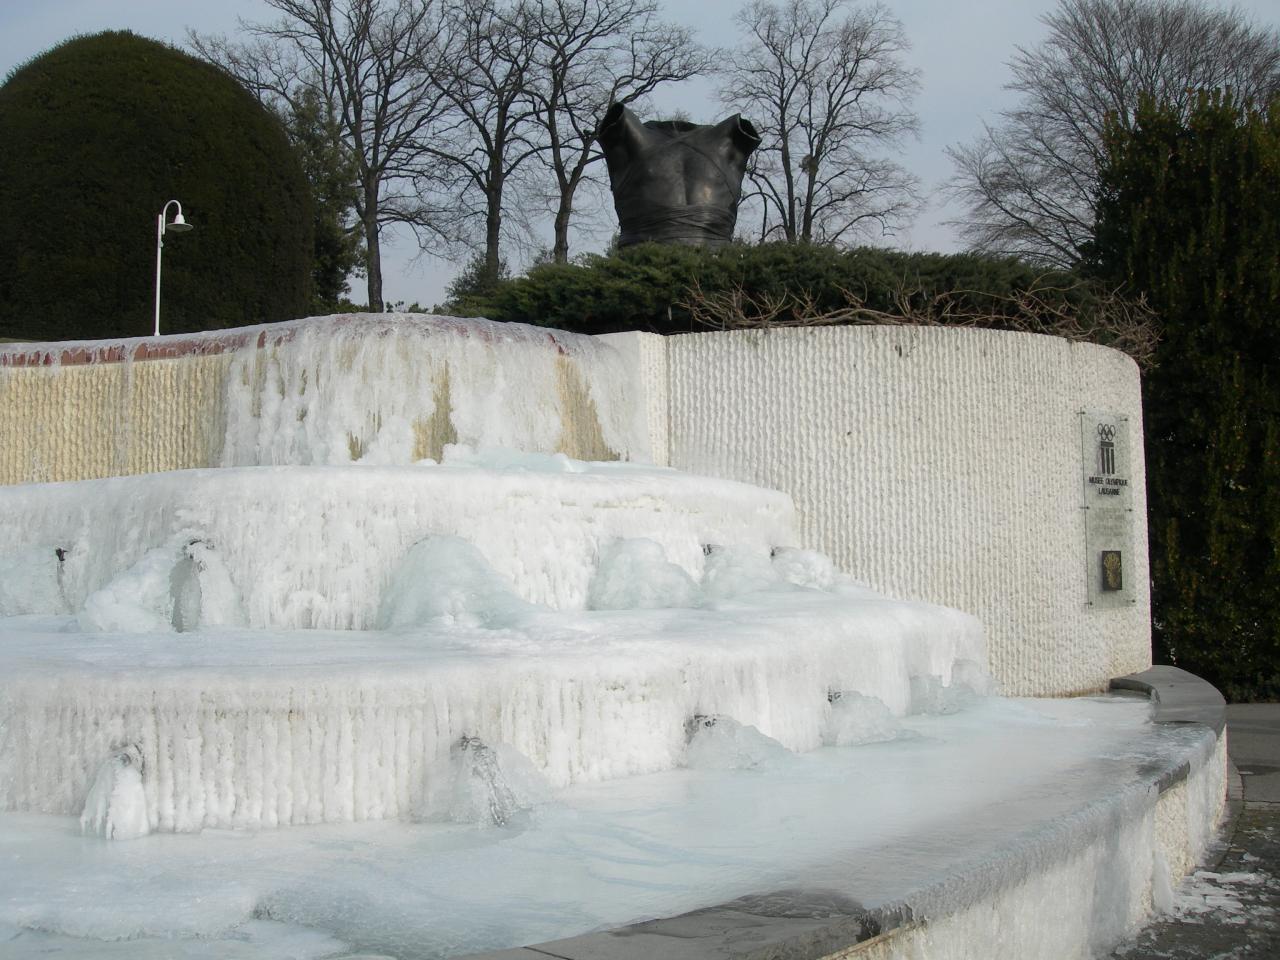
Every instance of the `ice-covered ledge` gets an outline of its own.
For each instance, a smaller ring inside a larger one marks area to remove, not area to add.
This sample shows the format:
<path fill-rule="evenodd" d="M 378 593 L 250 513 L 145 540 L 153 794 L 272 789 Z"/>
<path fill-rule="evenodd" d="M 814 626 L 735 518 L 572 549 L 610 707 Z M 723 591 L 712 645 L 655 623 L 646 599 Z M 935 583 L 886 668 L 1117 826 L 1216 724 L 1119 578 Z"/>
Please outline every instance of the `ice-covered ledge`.
<path fill-rule="evenodd" d="M 438 459 L 448 443 L 505 448 L 594 460 L 649 460 L 651 425 L 636 402 L 635 373 L 622 352 L 594 337 L 525 325 L 412 314 L 348 314 L 204 333 L 124 340 L 0 345 L 0 484 L 74 480 L 218 466 L 378 463 L 407 465 L 425 458 Z"/>
<path fill-rule="evenodd" d="M 460 455 L 446 465 L 254 467 L 185 471 L 65 483 L 0 486 L 0 553 L 21 548 L 65 551 L 57 576 L 70 610 L 79 611 L 88 596 L 138 564 L 149 551 L 194 538 L 208 543 L 242 596 L 249 628 L 367 629 L 373 626 L 380 597 L 410 547 L 426 536 L 457 535 L 473 544 L 526 601 L 562 608 L 581 608 L 601 547 L 615 539 L 645 537 L 662 545 L 668 558 L 693 574 L 701 568 L 705 544 L 734 544 L 763 549 L 795 546 L 792 505 L 786 495 L 737 483 L 624 464 L 582 464 L 562 457 L 499 454 Z"/>
<path fill-rule="evenodd" d="M 1095 796 L 1080 812 L 1068 840 L 1063 833 L 1016 838 L 958 876 L 948 876 L 892 903 L 869 907 L 839 890 L 800 887 L 745 897 L 678 916 L 528 947 L 466 955 L 466 960 L 640 960 L 661 956 L 666 960 L 835 960 L 852 955 L 869 960 L 916 957 L 922 949 L 964 955 L 978 942 L 991 960 L 1049 960 L 1079 956 L 1098 946 L 1088 910 L 1099 908 L 1090 901 L 1074 918 L 1074 925 L 1037 932 L 1045 904 L 1071 899 L 1065 891 L 1094 889 L 1101 870 L 1127 860 L 1115 851 L 1116 841 L 1154 844 L 1174 884 L 1203 856 L 1224 810 L 1227 776 L 1224 700 L 1214 686 L 1179 668 L 1157 666 L 1141 673 L 1112 679 L 1112 689 L 1145 693 L 1153 700 L 1153 724 L 1184 737 L 1186 745 L 1181 756 L 1132 771 L 1130 784 L 1118 775 L 1116 794 Z M 1135 901 L 1120 906 L 1144 917 L 1152 908 L 1153 873 L 1143 875 L 1140 867 L 1110 889 Z M 1029 843 L 1031 850 L 1011 848 L 1016 839 Z"/>

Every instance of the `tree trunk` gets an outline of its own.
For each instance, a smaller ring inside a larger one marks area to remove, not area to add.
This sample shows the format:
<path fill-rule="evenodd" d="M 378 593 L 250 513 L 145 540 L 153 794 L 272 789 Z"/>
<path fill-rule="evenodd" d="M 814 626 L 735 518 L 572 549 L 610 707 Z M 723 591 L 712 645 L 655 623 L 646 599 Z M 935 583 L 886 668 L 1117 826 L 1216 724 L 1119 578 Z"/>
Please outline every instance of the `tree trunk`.
<path fill-rule="evenodd" d="M 490 282 L 498 277 L 500 270 L 500 248 L 502 209 L 503 178 L 501 174 L 493 171 L 486 194 L 487 203 L 486 222 L 485 268 Z"/>
<path fill-rule="evenodd" d="M 561 187 L 561 197 L 556 208 L 556 222 L 553 227 L 556 231 L 556 242 L 552 248 L 552 258 L 559 264 L 568 264 L 568 222 L 573 211 L 573 192 L 577 187 L 577 177 L 567 187 Z"/>
<path fill-rule="evenodd" d="M 384 311 L 383 290 L 380 256 L 380 241 L 377 216 L 378 210 L 377 184 L 370 188 L 366 188 L 364 208 L 362 214 L 366 244 L 366 268 L 368 304 L 370 312 L 380 312 Z"/>
<path fill-rule="evenodd" d="M 786 205 L 782 212 L 784 234 L 786 242 L 795 243 L 797 238 L 796 233 L 796 202 L 794 178 L 791 166 L 790 149 L 787 141 L 784 137 L 782 144 L 781 155 L 781 163 L 784 179 Z"/>
<path fill-rule="evenodd" d="M 562 193 L 554 221 L 554 234 L 553 257 L 555 263 L 567 263 L 569 250 L 568 235 L 569 226 L 572 209 L 572 196 Z"/>

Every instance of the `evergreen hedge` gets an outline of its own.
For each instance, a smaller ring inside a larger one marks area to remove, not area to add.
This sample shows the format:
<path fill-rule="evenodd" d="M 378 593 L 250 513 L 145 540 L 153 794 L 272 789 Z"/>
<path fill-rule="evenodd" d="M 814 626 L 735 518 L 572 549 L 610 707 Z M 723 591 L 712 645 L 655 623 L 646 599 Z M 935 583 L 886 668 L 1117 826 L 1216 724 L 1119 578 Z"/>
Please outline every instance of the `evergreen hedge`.
<path fill-rule="evenodd" d="M 1040 268 L 1017 260 L 966 254 L 905 253 L 877 248 L 840 249 L 815 245 L 774 243 L 759 245 L 736 244 L 714 251 L 682 246 L 638 245 L 609 256 L 588 255 L 571 264 L 542 263 L 521 277 L 500 281 L 437 308 L 440 312 L 538 324 L 592 334 L 634 330 L 671 334 L 727 327 L 882 322 L 949 323 L 1034 331 L 1097 341 L 1129 350 L 1143 360 L 1145 346 L 1153 337 L 1146 317 L 1117 316 L 1116 301 L 1101 284 L 1087 282 L 1072 274 Z M 730 299 L 747 307 L 744 316 L 722 309 Z M 757 316 L 766 305 L 783 306 L 775 317 Z"/>
<path fill-rule="evenodd" d="M 311 296 L 312 227 L 310 188 L 279 121 L 223 71 L 166 45 L 122 31 L 74 38 L 19 67 L 0 88 L 0 338 L 73 339 L 145 335 L 152 331 L 156 217 L 167 200 L 178 199 L 195 231 L 165 237 L 162 331 L 179 333 L 305 316 Z"/>
<path fill-rule="evenodd" d="M 1093 260 L 1103 277 L 1128 283 L 1145 293 L 1164 323 L 1154 368 L 1144 379 L 1154 642 L 1157 658 L 1201 674 L 1233 699 L 1280 698 L 1280 97 L 1264 110 L 1237 104 L 1228 96 L 1204 94 L 1186 122 L 1174 109 L 1148 102 L 1141 107 L 1131 134 L 1115 126 L 1108 135 Z"/>

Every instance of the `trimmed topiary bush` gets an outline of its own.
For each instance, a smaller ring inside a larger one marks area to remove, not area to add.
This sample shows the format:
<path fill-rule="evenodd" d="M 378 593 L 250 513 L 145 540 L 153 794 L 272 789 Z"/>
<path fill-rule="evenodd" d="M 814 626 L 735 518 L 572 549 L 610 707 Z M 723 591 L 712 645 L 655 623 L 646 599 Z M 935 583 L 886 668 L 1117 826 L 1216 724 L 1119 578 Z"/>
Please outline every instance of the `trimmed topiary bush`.
<path fill-rule="evenodd" d="M 178 199 L 194 232 L 165 236 L 162 332 L 195 331 L 305 316 L 310 298 L 313 232 L 309 187 L 279 121 L 222 70 L 161 43 L 121 31 L 74 38 L 19 67 L 0 88 L 0 338 L 81 339 L 142 335 L 152 332 L 156 219 L 167 200 Z"/>

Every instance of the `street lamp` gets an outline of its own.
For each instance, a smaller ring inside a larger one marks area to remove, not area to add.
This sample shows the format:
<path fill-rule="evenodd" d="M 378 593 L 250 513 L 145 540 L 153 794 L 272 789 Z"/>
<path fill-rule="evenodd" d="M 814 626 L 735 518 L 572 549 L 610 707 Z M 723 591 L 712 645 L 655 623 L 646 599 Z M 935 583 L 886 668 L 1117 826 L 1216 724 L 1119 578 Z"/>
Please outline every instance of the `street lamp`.
<path fill-rule="evenodd" d="M 183 216 L 180 201 L 172 200 L 165 204 L 157 220 L 156 261 L 154 331 L 155 336 L 160 336 L 160 308 L 161 270 L 163 243 L 163 236 L 169 231 L 180 233 L 194 229 L 193 225 L 186 222 Z M 175 217 L 171 222 L 166 223 L 166 216 L 170 206 L 176 206 L 177 210 Z"/>

